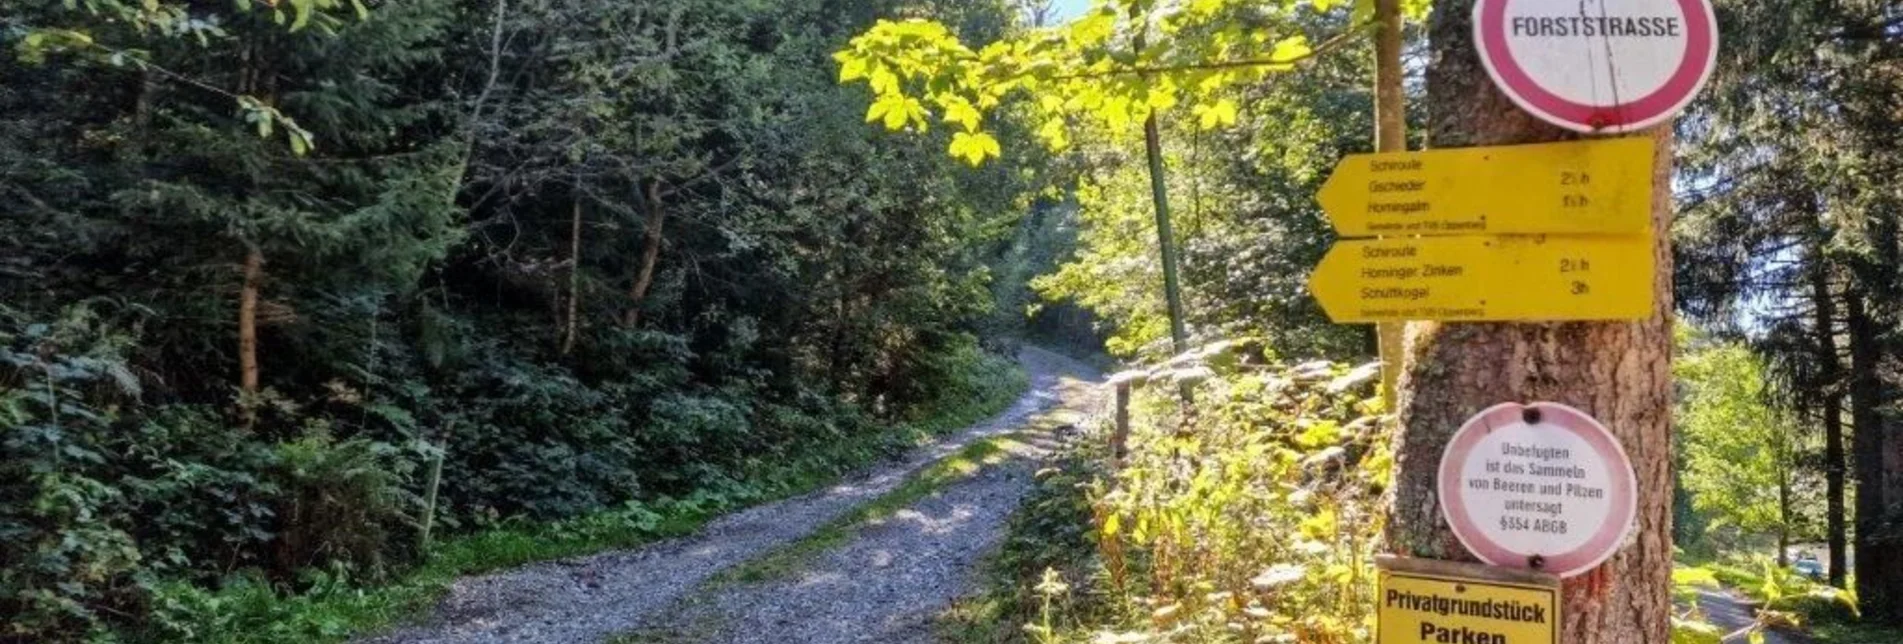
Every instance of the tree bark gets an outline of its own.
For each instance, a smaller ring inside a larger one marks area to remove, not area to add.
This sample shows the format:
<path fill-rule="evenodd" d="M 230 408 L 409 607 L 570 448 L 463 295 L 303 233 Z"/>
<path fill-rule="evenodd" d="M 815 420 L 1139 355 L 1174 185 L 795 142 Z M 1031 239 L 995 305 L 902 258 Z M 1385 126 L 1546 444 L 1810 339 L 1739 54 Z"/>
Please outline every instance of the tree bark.
<path fill-rule="evenodd" d="M 1553 401 L 1574 406 L 1596 417 L 1616 436 L 1633 463 L 1638 485 L 1637 527 L 1623 548 L 1596 571 L 1565 581 L 1560 641 L 1570 644 L 1620 644 L 1669 641 L 1672 552 L 1671 391 L 1671 262 L 1668 232 L 1671 224 L 1671 127 L 1664 125 L 1647 133 L 1658 142 L 1653 171 L 1654 314 L 1643 321 L 1609 323 L 1497 324 L 1411 323 L 1398 403 L 1400 430 L 1396 445 L 1396 474 L 1385 540 L 1390 551 L 1398 555 L 1467 561 L 1474 560 L 1448 528 L 1438 507 L 1435 479 L 1440 457 L 1450 436 L 1473 414 L 1501 402 Z M 1472 0 L 1451 0 L 1435 7 L 1430 32 L 1433 57 L 1427 72 L 1430 140 L 1437 147 L 1463 147 L 1565 140 L 1574 135 L 1535 120 L 1498 92 L 1480 65 L 1471 34 Z"/>
<path fill-rule="evenodd" d="M 1888 529 L 1891 504 L 1903 501 L 1890 494 L 1887 486 L 1884 452 L 1886 445 L 1885 426 L 1880 409 L 1883 395 L 1883 384 L 1878 373 L 1880 353 L 1877 325 L 1869 313 L 1868 291 L 1854 281 L 1845 298 L 1845 315 L 1850 353 L 1849 394 L 1855 458 L 1852 471 L 1857 493 L 1855 542 L 1856 590 L 1864 616 L 1871 620 L 1894 623 L 1903 621 L 1903 569 L 1903 550 Z"/>
<path fill-rule="evenodd" d="M 1791 466 L 1788 453 L 1780 447 L 1777 451 L 1779 472 L 1778 491 L 1778 507 L 1779 519 L 1777 539 L 1778 552 L 1776 559 L 1777 565 L 1780 569 L 1789 567 L 1790 534 L 1793 521 L 1791 502 L 1791 483 L 1788 468 Z"/>
<path fill-rule="evenodd" d="M 582 222 L 582 209 L 579 191 L 573 198 L 571 219 L 569 289 L 561 351 L 564 356 L 571 354 L 577 340 L 578 332 L 578 316 L 580 293 L 580 278 L 579 274 L 581 261 L 580 255 Z"/>
<path fill-rule="evenodd" d="M 641 305 L 651 287 L 663 240 L 663 228 L 665 217 L 660 191 L 659 181 L 649 181 L 645 188 L 646 215 L 644 225 L 644 246 L 637 274 L 630 292 L 630 301 L 625 320 L 627 326 L 636 326 L 639 322 Z"/>
<path fill-rule="evenodd" d="M 1406 152 L 1405 113 L 1403 81 L 1404 71 L 1401 62 L 1403 24 L 1399 0 L 1375 0 L 1375 19 L 1377 30 L 1375 41 L 1375 152 Z M 1381 395 L 1391 409 L 1396 401 L 1396 386 L 1399 375 L 1405 327 L 1403 323 L 1380 323 L 1375 326 L 1376 351 L 1382 362 Z"/>
<path fill-rule="evenodd" d="M 1847 575 L 1847 529 L 1845 499 L 1845 461 L 1842 417 L 1843 399 L 1841 359 L 1837 343 L 1835 300 L 1830 288 L 1829 259 L 1825 256 L 1821 239 L 1813 243 L 1810 273 L 1817 352 L 1814 358 L 1819 370 L 1817 387 L 1821 394 L 1819 402 L 1825 436 L 1823 469 L 1826 481 L 1828 564 L 1829 584 L 1839 588 L 1845 587 Z"/>
<path fill-rule="evenodd" d="M 257 311 L 261 288 L 263 257 L 260 249 L 249 245 L 243 268 L 238 315 L 238 329 L 239 361 L 242 392 L 256 394 L 260 387 L 260 372 L 257 351 Z"/>

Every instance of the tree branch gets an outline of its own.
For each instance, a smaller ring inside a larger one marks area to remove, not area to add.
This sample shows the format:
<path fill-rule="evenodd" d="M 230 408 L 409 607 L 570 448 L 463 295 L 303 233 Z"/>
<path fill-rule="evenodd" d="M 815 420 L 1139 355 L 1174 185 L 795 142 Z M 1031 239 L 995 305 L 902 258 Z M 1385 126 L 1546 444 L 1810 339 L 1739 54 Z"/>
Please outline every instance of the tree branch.
<path fill-rule="evenodd" d="M 1353 42 L 1357 36 L 1373 25 L 1373 21 L 1366 21 L 1351 27 L 1300 56 L 1290 58 L 1244 59 L 1228 61 L 1216 61 L 1184 65 L 1152 67 L 1139 66 L 1100 72 L 1091 72 L 1056 76 L 1052 80 L 1069 80 L 1133 74 L 1151 74 L 1187 71 L 1228 69 L 1265 66 L 1290 66 L 1322 56 Z"/>

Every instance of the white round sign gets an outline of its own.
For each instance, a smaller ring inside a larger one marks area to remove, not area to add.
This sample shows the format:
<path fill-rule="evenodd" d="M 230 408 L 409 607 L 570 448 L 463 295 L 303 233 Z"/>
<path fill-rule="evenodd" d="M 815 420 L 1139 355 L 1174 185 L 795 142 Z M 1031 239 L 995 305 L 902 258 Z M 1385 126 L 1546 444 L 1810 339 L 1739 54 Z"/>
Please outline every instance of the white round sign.
<path fill-rule="evenodd" d="M 1461 427 L 1447 446 L 1438 470 L 1438 495 L 1443 514 L 1462 544 L 1480 560 L 1498 566 L 1540 569 L 1566 578 L 1581 574 L 1600 565 L 1622 546 L 1636 519 L 1636 480 L 1631 463 L 1617 439 L 1593 418 L 1574 408 L 1554 403 L 1504 404 L 1484 410 Z"/>
<path fill-rule="evenodd" d="M 1520 107 L 1547 122 L 1580 132 L 1615 133 L 1642 129 L 1669 119 L 1688 104 L 1707 80 L 1715 63 L 1718 35 L 1711 0 L 1477 0 L 1473 17 L 1475 43 L 1485 66 L 1496 85 Z"/>

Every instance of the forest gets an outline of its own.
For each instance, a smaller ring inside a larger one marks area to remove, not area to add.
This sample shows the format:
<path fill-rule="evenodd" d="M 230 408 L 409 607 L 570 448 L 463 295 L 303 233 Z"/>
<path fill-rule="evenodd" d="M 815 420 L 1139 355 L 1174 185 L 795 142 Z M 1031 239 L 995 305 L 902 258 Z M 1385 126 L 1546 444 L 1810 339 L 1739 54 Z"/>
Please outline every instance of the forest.
<path fill-rule="evenodd" d="M 1339 237 L 1315 196 L 1343 157 L 1381 149 L 1467 147 L 1554 133 L 1504 117 L 1466 43 L 1467 0 L 0 0 L 0 642 L 502 641 L 501 631 L 453 631 L 468 585 L 568 561 L 614 584 L 596 563 L 673 544 L 739 543 L 723 523 L 837 493 L 839 482 L 895 480 L 874 500 L 815 519 L 816 530 L 704 575 L 673 607 L 807 574 L 933 503 L 996 484 L 970 552 L 921 555 L 958 564 L 952 597 L 917 602 L 930 628 L 885 642 L 1375 642 L 1375 556 L 1448 541 L 1413 513 L 1415 455 L 1441 446 L 1406 428 L 1473 413 L 1471 393 L 1434 380 L 1446 370 L 1504 371 L 1505 357 L 1600 351 L 1598 399 L 1658 409 L 1606 414 L 1654 482 L 1629 551 L 1567 593 L 1614 593 L 1567 624 L 1573 642 L 1903 642 L 1903 183 L 1903 6 L 1881 0 L 1714 0 L 1721 45 L 1707 86 L 1673 123 L 1646 131 L 1663 146 L 1658 315 L 1633 323 L 1442 324 L 1410 329 L 1406 359 L 1369 325 L 1334 324 L 1310 292 L 1310 274 Z M 748 641 L 749 615 L 669 619 L 666 611 L 523 641 Z M 1380 359 L 1405 368 L 1398 397 L 1383 395 Z M 843 633 L 892 625 L 863 615 L 836 620 Z M 1630 376 L 1636 362 L 1660 369 L 1656 391 Z M 1536 374 L 1516 394 L 1562 391 Z"/>

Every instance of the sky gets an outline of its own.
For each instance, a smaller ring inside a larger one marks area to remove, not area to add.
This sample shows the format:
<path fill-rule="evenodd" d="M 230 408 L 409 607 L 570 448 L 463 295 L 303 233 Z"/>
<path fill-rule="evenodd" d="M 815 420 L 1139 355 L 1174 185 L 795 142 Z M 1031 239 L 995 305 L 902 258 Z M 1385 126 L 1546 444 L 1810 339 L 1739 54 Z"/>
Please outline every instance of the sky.
<path fill-rule="evenodd" d="M 1079 15 L 1089 8 L 1091 0 L 1056 0 L 1052 3 L 1055 10 L 1055 18 L 1060 21 L 1066 21 Z"/>

